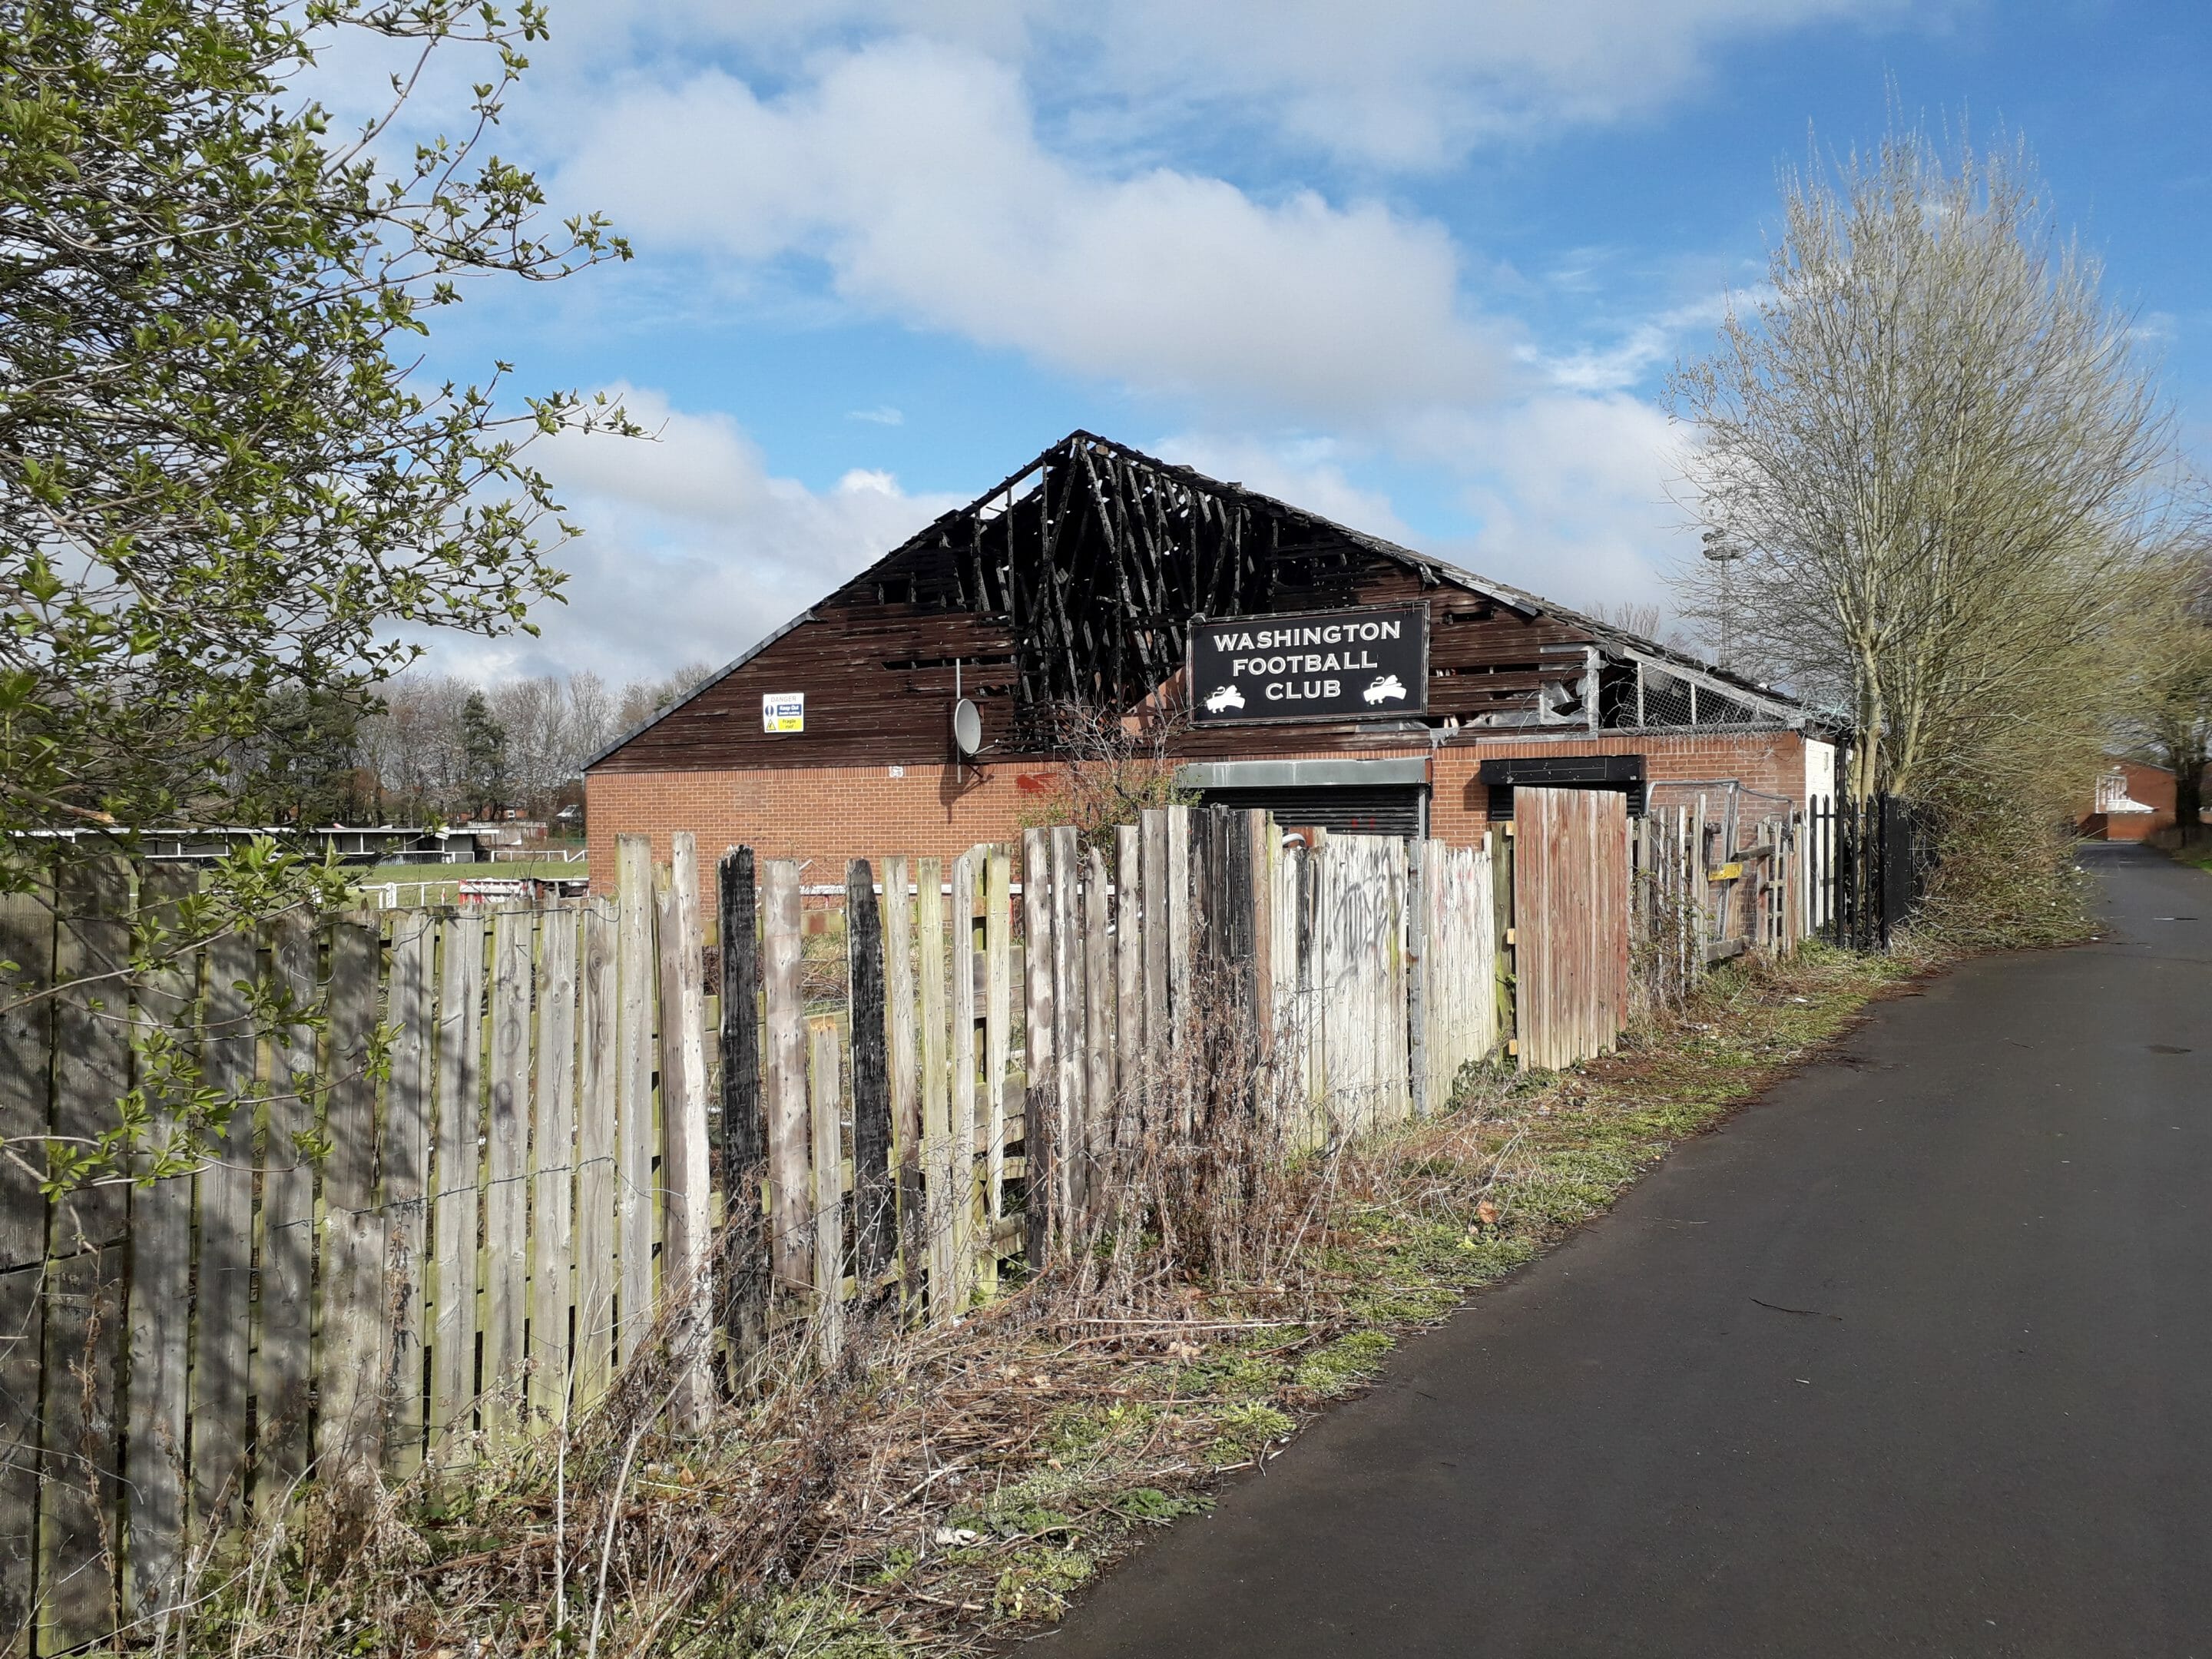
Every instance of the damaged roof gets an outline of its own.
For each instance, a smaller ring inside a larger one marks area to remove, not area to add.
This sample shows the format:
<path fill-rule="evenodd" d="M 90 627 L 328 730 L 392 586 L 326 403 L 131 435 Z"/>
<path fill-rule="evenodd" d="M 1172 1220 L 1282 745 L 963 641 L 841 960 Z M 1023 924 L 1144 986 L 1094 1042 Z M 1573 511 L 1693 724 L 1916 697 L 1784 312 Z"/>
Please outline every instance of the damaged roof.
<path fill-rule="evenodd" d="M 872 667 L 899 678 L 883 697 L 926 696 L 963 664 L 1003 747 L 1037 744 L 1024 716 L 1057 700 L 1133 707 L 1179 669 L 1190 622 L 1458 590 L 1489 601 L 1527 624 L 1513 649 L 1521 656 L 1589 647 L 1613 661 L 1662 669 L 1741 702 L 1765 724 L 1803 724 L 1807 711 L 1790 696 L 1611 623 L 1274 498 L 1079 429 L 1048 447 L 964 507 L 943 514 L 586 763 L 598 767 L 648 732 L 704 702 L 743 701 L 723 689 L 752 665 L 782 660 L 788 678 L 814 665 L 836 671 L 820 695 L 855 696 Z M 1470 649 L 1468 668 L 1495 697 L 1536 696 L 1535 679 L 1565 672 Z M 1446 650 L 1435 672 L 1444 678 L 1457 673 Z M 839 635 L 799 643 L 811 628 Z"/>

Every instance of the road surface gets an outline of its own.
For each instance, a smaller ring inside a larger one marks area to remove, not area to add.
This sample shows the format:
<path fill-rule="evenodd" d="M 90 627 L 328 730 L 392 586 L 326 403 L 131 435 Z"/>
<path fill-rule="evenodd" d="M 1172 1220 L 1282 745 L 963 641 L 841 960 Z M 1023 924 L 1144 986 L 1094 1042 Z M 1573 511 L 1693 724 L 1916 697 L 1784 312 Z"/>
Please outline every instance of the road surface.
<path fill-rule="evenodd" d="M 1880 1009 L 1837 1054 L 1668 1159 L 1607 1217 L 1403 1351 L 1374 1393 L 1332 1413 L 1270 1467 L 1124 1565 L 1034 1651 L 1052 1659 L 1338 1656 L 2212 1656 L 2212 877 L 2118 846 L 2084 855 L 2105 881 L 2106 932 L 2095 945 L 1977 960 Z"/>

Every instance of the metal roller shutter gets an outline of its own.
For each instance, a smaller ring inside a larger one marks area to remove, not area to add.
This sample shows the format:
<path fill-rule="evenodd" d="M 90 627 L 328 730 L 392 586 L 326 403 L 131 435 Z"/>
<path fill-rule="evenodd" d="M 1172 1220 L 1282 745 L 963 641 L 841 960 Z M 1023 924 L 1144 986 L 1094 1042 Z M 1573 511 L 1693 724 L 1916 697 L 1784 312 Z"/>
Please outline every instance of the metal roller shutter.
<path fill-rule="evenodd" d="M 1316 826 L 1337 834 L 1389 835 L 1411 838 L 1424 833 L 1427 787 L 1422 785 L 1344 785 L 1340 786 L 1205 788 L 1200 793 L 1204 805 L 1268 810 L 1281 826 Z"/>

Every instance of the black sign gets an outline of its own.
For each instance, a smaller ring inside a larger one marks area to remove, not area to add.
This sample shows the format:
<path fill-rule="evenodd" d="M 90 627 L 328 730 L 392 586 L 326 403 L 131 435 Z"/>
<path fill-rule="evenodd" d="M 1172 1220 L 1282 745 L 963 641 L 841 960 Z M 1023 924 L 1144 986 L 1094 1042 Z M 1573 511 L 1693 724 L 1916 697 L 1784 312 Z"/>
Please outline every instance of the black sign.
<path fill-rule="evenodd" d="M 1207 726 L 1272 720 L 1328 720 L 1400 718 L 1425 712 L 1428 611 L 1425 605 L 1413 604 L 1293 615 L 1267 615 L 1192 623 L 1188 645 L 1193 723 Z"/>

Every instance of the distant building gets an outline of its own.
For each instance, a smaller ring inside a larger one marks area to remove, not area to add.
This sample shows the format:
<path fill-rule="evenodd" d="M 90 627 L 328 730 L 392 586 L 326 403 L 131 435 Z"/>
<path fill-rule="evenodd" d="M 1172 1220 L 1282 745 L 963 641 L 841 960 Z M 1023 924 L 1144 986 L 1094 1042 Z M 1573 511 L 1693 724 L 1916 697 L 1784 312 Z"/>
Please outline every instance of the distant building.
<path fill-rule="evenodd" d="M 2097 780 L 2089 811 L 2078 820 L 2077 829 L 2086 839 L 2142 842 L 2176 826 L 2177 778 L 2170 769 L 2132 760 L 2114 759 Z M 2208 769 L 2208 787 L 2212 787 L 2212 769 Z"/>
<path fill-rule="evenodd" d="M 817 864 L 810 880 L 839 880 L 848 858 L 954 854 L 980 842 L 1006 840 L 1059 781 L 1057 721 L 1071 706 L 1132 721 L 1164 705 L 1188 711 L 1170 746 L 1182 783 L 1209 802 L 1271 808 L 1284 823 L 1471 842 L 1510 811 L 1516 783 L 1610 789 L 1626 794 L 1631 812 L 1711 789 L 1764 816 L 1834 791 L 1837 732 L 1790 696 L 1605 623 L 1265 496 L 1079 432 L 1055 445 L 967 507 L 945 515 L 586 764 L 586 829 L 595 884 L 611 881 L 616 836 L 646 832 L 665 859 L 672 830 L 694 830 L 710 856 L 732 842 Z"/>

